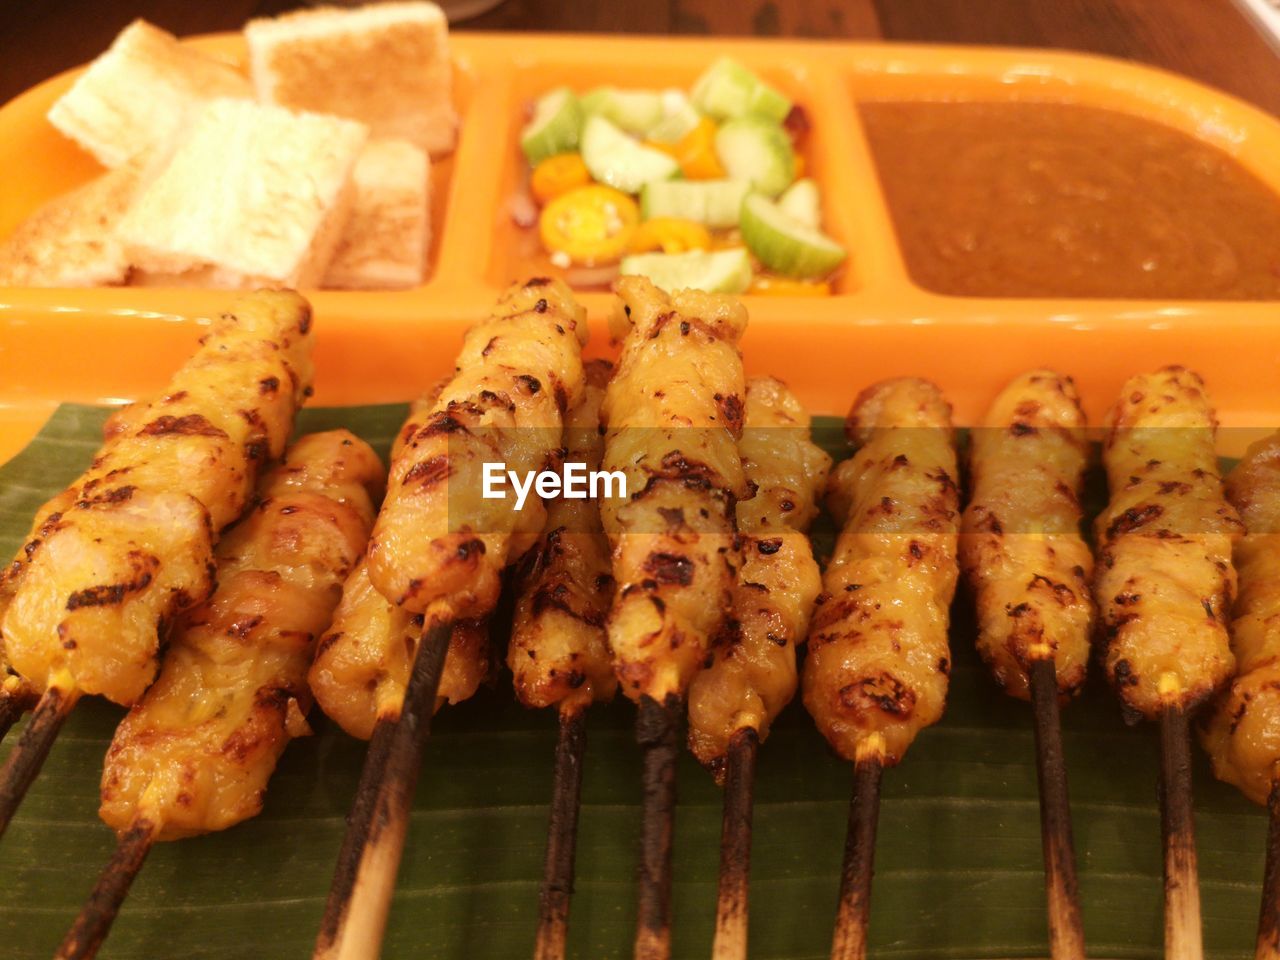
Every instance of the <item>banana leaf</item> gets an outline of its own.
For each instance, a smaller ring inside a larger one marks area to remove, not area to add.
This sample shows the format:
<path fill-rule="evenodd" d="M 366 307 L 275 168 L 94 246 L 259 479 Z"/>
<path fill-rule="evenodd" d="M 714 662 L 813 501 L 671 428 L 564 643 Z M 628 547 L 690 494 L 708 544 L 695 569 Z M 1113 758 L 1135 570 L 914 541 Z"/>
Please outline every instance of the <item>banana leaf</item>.
<path fill-rule="evenodd" d="M 1015 958 L 1047 955 L 1031 711 L 999 691 L 974 654 L 971 615 L 959 600 L 952 635 L 954 668 L 946 717 L 920 737 L 903 763 L 885 774 L 870 933 L 873 956 L 886 958 Z M 507 675 L 469 702 L 443 711 L 433 725 L 386 942 L 385 957 L 508 960 L 531 953 L 550 795 L 555 717 L 519 707 Z M 272 782 L 262 815 L 225 833 L 157 846 L 143 870 L 101 955 L 112 959 L 309 957 L 365 746 L 315 715 L 316 735 L 290 746 Z M 1081 698 L 1062 712 L 1086 932 L 1094 957 L 1155 958 L 1162 954 L 1161 840 L 1156 793 L 1159 742 L 1153 725 L 1125 727 L 1114 699 L 1096 674 Z M 814 960 L 828 956 L 852 770 L 830 752 L 797 702 L 779 720 L 760 754 L 752 867 L 752 956 L 766 960 Z M 92 698 L 78 706 L 0 848 L 0 956 L 18 960 L 50 956 L 112 849 L 115 838 L 95 817 L 102 758 L 121 710 Z M 597 960 L 631 955 L 640 804 L 640 754 L 632 736 L 633 707 L 622 701 L 591 711 L 570 955 Z M 1207 954 L 1215 958 L 1251 957 L 1266 829 L 1264 812 L 1212 777 L 1197 747 L 1194 783 Z M 687 755 L 680 760 L 674 890 L 674 956 L 707 957 L 713 929 L 721 796 L 708 775 Z M 64 405 L 25 451 L 0 470 L 0 551 L 16 550 L 37 505 L 81 470 L 97 445 L 104 410 Z M 346 425 L 386 452 L 404 406 L 305 410 L 300 430 Z M 817 424 L 821 440 L 842 456 L 835 420 Z"/>

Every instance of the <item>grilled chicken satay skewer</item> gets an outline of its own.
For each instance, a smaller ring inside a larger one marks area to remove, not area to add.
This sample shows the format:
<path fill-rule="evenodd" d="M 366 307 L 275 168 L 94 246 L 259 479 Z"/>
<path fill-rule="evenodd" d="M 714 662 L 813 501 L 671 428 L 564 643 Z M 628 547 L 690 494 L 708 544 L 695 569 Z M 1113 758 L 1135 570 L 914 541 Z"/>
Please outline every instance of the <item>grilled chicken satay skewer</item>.
<path fill-rule="evenodd" d="M 305 719 L 310 700 L 305 681 L 316 637 L 328 626 L 345 577 L 364 549 L 384 480 L 384 469 L 372 448 L 343 429 L 304 437 L 289 448 L 285 461 L 263 477 L 257 505 L 222 539 L 217 548 L 218 588 L 208 602 L 188 613 L 167 652 L 158 679 L 120 724 L 107 755 L 102 782 L 102 818 L 117 831 L 120 842 L 116 853 L 58 951 L 60 960 L 94 957 L 152 843 L 226 829 L 259 813 L 268 780 L 290 739 L 310 733 Z"/>
<path fill-rule="evenodd" d="M 1112 499 L 1097 523 L 1098 560 L 1094 588 L 1103 630 L 1105 668 L 1129 718 L 1161 721 L 1161 793 L 1165 883 L 1165 954 L 1173 960 L 1202 957 L 1200 905 L 1191 796 L 1188 715 L 1228 680 L 1235 665 L 1226 628 L 1236 584 L 1231 549 L 1242 528 L 1234 509 L 1224 500 L 1214 443 L 1216 420 L 1201 378 L 1178 366 L 1129 379 L 1109 415 L 1103 455 Z"/>
<path fill-rule="evenodd" d="M 727 640 L 716 648 L 714 662 L 695 677 L 689 691 L 689 748 L 725 789 L 716 931 L 712 954 L 716 960 L 746 960 L 748 939 L 748 894 L 755 756 L 773 721 L 794 695 L 797 686 L 796 645 L 803 642 L 822 580 L 806 532 L 818 511 L 817 500 L 827 481 L 831 458 L 809 439 L 810 417 L 784 383 L 767 377 L 747 381 L 744 428 L 739 448 L 747 481 L 756 488 L 755 497 L 738 503 L 736 512 L 741 559 L 734 588 L 734 625 Z"/>
<path fill-rule="evenodd" d="M 603 468 L 625 474 L 627 498 L 605 498 L 600 506 L 605 529 L 612 543 L 616 594 L 606 628 L 622 692 L 638 704 L 637 737 L 644 751 L 644 804 L 635 956 L 640 960 L 658 960 L 670 956 L 670 889 L 678 726 L 684 695 L 730 612 L 736 564 L 734 507 L 749 494 L 737 446 L 742 429 L 744 376 L 737 344 L 746 326 L 746 312 L 736 300 L 687 290 L 668 296 L 640 277 L 625 277 L 616 284 L 619 300 L 611 329 L 622 342 L 620 361 L 603 403 L 607 430 Z"/>
<path fill-rule="evenodd" d="M 328 630 L 320 641 L 308 678 L 309 687 L 320 709 L 352 736 L 369 741 L 381 720 L 393 723 L 408 686 L 417 644 L 423 632 L 424 618 L 393 604 L 374 589 L 369 579 L 366 558 L 362 556 L 343 583 L 342 597 Z M 435 711 L 446 703 L 458 703 L 472 697 L 489 672 L 489 640 L 486 620 L 459 620 L 450 628 L 448 649 L 436 692 Z M 439 392 L 434 391 L 415 402 L 391 449 L 392 461 L 423 425 Z"/>
<path fill-rule="evenodd" d="M 258 293 L 242 298 L 233 310 L 215 320 L 194 356 L 176 373 L 160 399 L 123 408 L 108 421 L 105 442 L 89 470 L 39 511 L 29 537 L 0 582 L 0 633 L 11 669 L 40 697 L 34 716 L 0 772 L 0 829 L 2 833 L 44 759 L 63 720 L 82 694 L 98 694 L 124 706 L 136 702 L 155 677 L 161 627 L 207 597 L 212 588 L 213 544 L 221 530 L 239 516 L 249 501 L 262 464 L 282 454 L 296 412 L 310 388 L 310 311 L 305 300 L 293 293 Z"/>
<path fill-rule="evenodd" d="M 977 648 L 998 682 L 1010 695 L 1031 701 L 1034 709 L 1051 956 L 1057 960 L 1082 960 L 1085 955 L 1058 705 L 1076 694 L 1085 680 L 1094 612 L 1089 587 L 1092 575 L 1092 555 L 1080 532 L 1082 513 L 1080 502 L 1087 459 L 1084 415 L 1072 380 L 1050 370 L 1036 370 L 1014 379 L 995 400 L 983 425 L 971 434 L 970 472 L 973 497 L 963 515 L 959 559 L 975 596 L 978 624 Z"/>
<path fill-rule="evenodd" d="M 557 707 L 559 718 L 551 812 L 543 880 L 539 897 L 539 919 L 534 951 L 535 960 L 562 960 L 565 953 L 586 735 L 585 714 L 592 702 L 611 700 L 617 688 L 604 626 L 614 594 L 609 542 L 601 530 L 599 506 L 592 500 L 561 497 L 547 504 L 547 528 L 537 547 L 528 554 L 519 586 L 507 659 L 518 700 L 528 708 Z M 565 462 L 583 464 L 587 472 L 599 469 L 603 448 L 599 407 L 613 367 L 606 361 L 596 360 L 586 364 L 587 385 L 581 402 L 570 413 L 565 426 Z"/>
<path fill-rule="evenodd" d="M 317 940 L 316 957 L 366 957 L 380 945 L 400 859 L 412 797 L 453 623 L 486 618 L 497 602 L 503 569 L 537 540 L 546 514 L 536 497 L 516 510 L 516 497 L 484 498 L 484 463 L 498 463 L 521 476 L 546 468 L 560 447 L 564 413 L 579 401 L 584 387 L 580 350 L 587 337 L 585 314 L 563 283 L 537 278 L 504 293 L 490 316 L 468 330 L 452 378 L 444 385 L 424 422 L 392 461 L 386 500 L 376 521 L 368 553 L 367 572 L 371 585 L 396 606 L 425 619 L 402 702 L 381 705 Z"/>
<path fill-rule="evenodd" d="M 835 752 L 854 763 L 854 783 L 832 954 L 833 960 L 865 957 L 880 780 L 883 768 L 899 763 L 916 734 L 942 717 L 951 662 L 948 644 L 949 608 L 956 585 L 959 511 L 950 406 L 935 385 L 919 379 L 896 379 L 871 386 L 858 397 L 848 417 L 846 431 L 859 450 L 834 470 L 828 485 L 828 505 L 843 527 L 824 577 L 825 596 L 814 613 L 803 677 L 804 703 Z"/>
<path fill-rule="evenodd" d="M 411 678 L 418 639 L 423 635 L 423 618 L 390 603 L 370 584 L 366 560 L 362 557 L 344 583 L 341 601 L 330 628 L 322 639 L 309 677 L 311 689 L 322 711 L 352 736 L 370 741 L 381 725 L 392 724 Z M 489 673 L 489 638 L 487 620 L 456 620 L 447 631 L 447 653 L 440 674 L 431 714 L 447 703 L 457 704 L 472 697 Z"/>
<path fill-rule="evenodd" d="M 1280 959 L 1280 433 L 1254 444 L 1226 479 L 1226 495 L 1244 522 L 1246 535 L 1235 544 L 1234 558 L 1240 584 L 1231 629 L 1233 650 L 1237 659 L 1237 674 L 1204 722 L 1200 736 L 1218 778 L 1236 786 L 1250 799 L 1269 808 L 1267 854 L 1255 956 L 1260 960 Z"/>

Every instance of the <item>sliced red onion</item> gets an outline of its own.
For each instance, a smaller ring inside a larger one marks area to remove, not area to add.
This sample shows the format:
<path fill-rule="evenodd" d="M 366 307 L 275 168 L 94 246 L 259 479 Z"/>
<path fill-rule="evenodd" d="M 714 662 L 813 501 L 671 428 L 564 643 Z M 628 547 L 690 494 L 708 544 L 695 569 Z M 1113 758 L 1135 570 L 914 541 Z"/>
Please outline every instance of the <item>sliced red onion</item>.
<path fill-rule="evenodd" d="M 573 287 L 605 287 L 611 284 L 619 275 L 619 264 L 615 263 L 606 265 L 589 267 L 581 266 L 571 267 L 565 270 L 563 275 L 566 282 Z"/>
<path fill-rule="evenodd" d="M 510 215 L 516 226 L 525 229 L 535 226 L 539 218 L 539 209 L 536 203 L 530 195 L 522 193 L 517 193 L 511 197 L 508 206 Z"/>

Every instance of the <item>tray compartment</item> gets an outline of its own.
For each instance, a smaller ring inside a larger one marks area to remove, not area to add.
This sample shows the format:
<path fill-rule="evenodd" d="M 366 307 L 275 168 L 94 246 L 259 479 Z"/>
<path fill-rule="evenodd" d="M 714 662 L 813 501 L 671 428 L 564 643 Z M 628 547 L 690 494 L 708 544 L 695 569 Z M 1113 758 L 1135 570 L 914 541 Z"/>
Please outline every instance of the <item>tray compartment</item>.
<path fill-rule="evenodd" d="M 833 293 L 849 295 L 861 288 L 862 254 L 883 236 L 874 225 L 863 225 L 855 213 L 864 208 L 865 169 L 849 163 L 842 133 L 855 121 L 848 104 L 831 92 L 838 81 L 821 56 L 806 60 L 793 54 L 772 55 L 758 44 L 701 45 L 643 40 L 618 51 L 583 43 L 566 56 L 557 50 L 543 56 L 532 43 L 526 52 L 514 54 L 513 99 L 509 106 L 504 137 L 504 164 L 498 180 L 498 201 L 493 210 L 494 243 L 485 279 L 496 289 L 523 275 L 548 269 L 534 230 L 517 227 L 509 215 L 509 200 L 527 189 L 527 165 L 518 143 L 528 103 L 558 86 L 568 86 L 579 92 L 601 85 L 635 88 L 674 88 L 688 90 L 702 71 L 721 54 L 733 56 L 791 97 L 808 115 L 810 130 L 804 156 L 808 175 L 816 179 L 823 191 L 826 230 L 849 248 L 851 256 L 834 284 Z"/>
<path fill-rule="evenodd" d="M 1105 57 L 1034 50 L 1007 50 L 948 47 L 903 46 L 882 47 L 878 54 L 853 58 L 844 74 L 849 97 L 856 105 L 868 101 L 921 102 L 1042 102 L 1080 105 L 1126 114 L 1175 129 L 1227 154 L 1280 196 L 1280 173 L 1273 160 L 1280 148 L 1280 128 L 1274 119 L 1248 104 L 1174 74 Z M 905 271 L 902 282 L 929 297 L 970 300 L 977 299 L 922 290 Z M 884 221 L 902 260 L 891 216 Z M 883 198 L 872 155 L 873 182 Z M 1217 308 L 1229 301 L 1202 301 Z"/>
<path fill-rule="evenodd" d="M 21 189 L 8 187 L 0 192 L 0 237 L 6 236 L 22 221 L 45 202 L 72 189 L 102 172 L 102 168 L 72 141 L 62 136 L 45 118 L 50 106 L 69 88 L 79 69 L 65 72 L 20 95 L 0 109 L 0 170 L 21 172 Z M 453 170 L 470 138 L 471 103 L 480 81 L 474 61 L 464 54 L 455 57 L 453 92 L 455 108 L 462 120 L 459 148 L 452 155 L 433 162 L 431 172 L 432 203 L 431 208 L 432 236 L 426 288 L 430 288 L 436 274 L 454 194 Z M 244 70 L 247 56 L 243 39 L 237 34 L 195 38 L 191 44 Z"/>

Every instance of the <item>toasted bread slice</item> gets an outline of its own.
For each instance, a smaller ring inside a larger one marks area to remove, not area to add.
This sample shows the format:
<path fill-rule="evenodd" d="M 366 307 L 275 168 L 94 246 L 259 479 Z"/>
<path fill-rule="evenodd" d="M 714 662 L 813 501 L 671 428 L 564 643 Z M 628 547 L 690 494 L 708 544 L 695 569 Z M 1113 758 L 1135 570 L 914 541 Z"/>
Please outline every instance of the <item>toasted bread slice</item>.
<path fill-rule="evenodd" d="M 367 127 L 351 121 L 233 99 L 210 101 L 156 177 L 142 190 L 118 227 L 131 263 L 145 274 L 192 278 L 212 286 L 237 287 L 279 286 L 312 287 L 319 284 L 345 227 L 353 200 L 352 171 L 367 138 Z"/>
<path fill-rule="evenodd" d="M 180 43 L 174 36 L 140 19 L 123 29 L 107 51 L 98 57 L 49 111 L 48 118 L 54 126 L 96 157 L 106 167 L 116 167 L 172 141 L 187 121 L 209 99 L 217 97 L 253 97 L 253 89 L 247 78 L 229 65 Z"/>
<path fill-rule="evenodd" d="M 324 287 L 352 289 L 398 289 L 416 286 L 424 281 L 430 239 L 429 194 L 429 161 L 424 151 L 404 140 L 370 140 L 361 154 L 354 171 L 355 195 L 351 217 L 322 283 Z"/>
<path fill-rule="evenodd" d="M 129 164 L 103 174 L 81 187 L 51 200 L 26 219 L 10 236 L 0 243 L 0 286 L 63 287 L 85 287 L 123 284 L 129 278 L 130 262 L 117 236 L 117 227 L 139 187 L 139 164 Z"/>
<path fill-rule="evenodd" d="M 348 10 L 330 7 L 294 12 L 274 19 L 251 20 L 244 30 L 249 47 L 251 76 L 262 101 L 299 109 L 336 114 L 368 124 L 374 137 L 408 140 L 435 156 L 453 150 L 458 122 L 452 102 L 452 71 L 445 15 L 436 4 L 424 2 L 396 2 L 371 5 Z"/>

